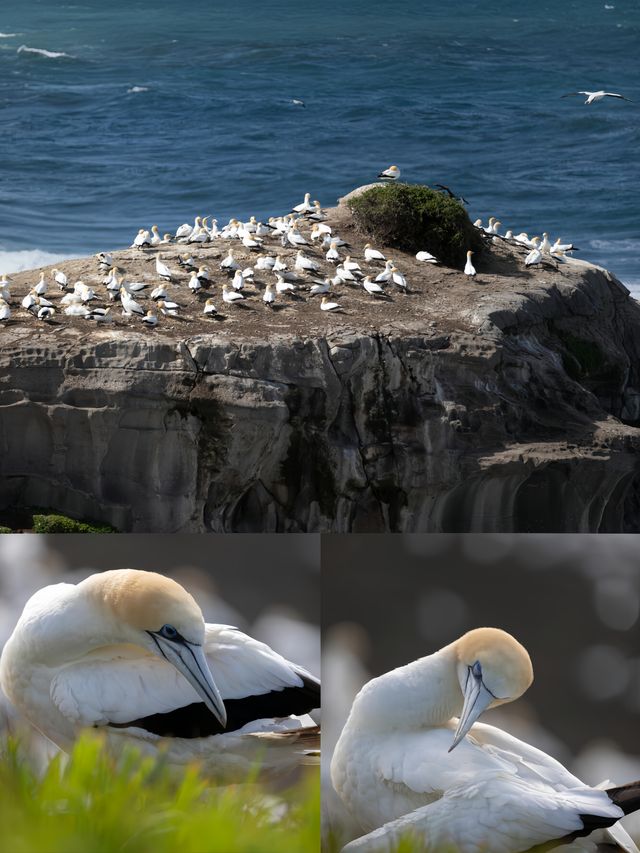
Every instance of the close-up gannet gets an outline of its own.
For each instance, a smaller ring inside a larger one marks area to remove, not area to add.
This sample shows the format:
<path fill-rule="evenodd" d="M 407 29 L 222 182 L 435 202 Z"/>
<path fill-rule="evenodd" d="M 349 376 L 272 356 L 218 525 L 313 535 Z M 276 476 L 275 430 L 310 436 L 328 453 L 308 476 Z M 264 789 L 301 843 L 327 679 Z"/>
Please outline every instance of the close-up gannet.
<path fill-rule="evenodd" d="M 83 728 L 99 728 L 105 733 L 109 747 L 118 752 L 129 742 L 175 766 L 200 761 L 204 772 L 221 781 L 243 780 L 256 761 L 268 772 L 305 762 L 304 750 L 317 744 L 317 728 L 303 716 L 320 705 L 319 682 L 305 670 L 232 626 L 206 623 L 195 599 L 178 583 L 153 571 L 117 570 L 94 574 L 76 585 L 63 583 L 43 588 L 29 600 L 0 658 L 0 685 L 13 705 L 42 733 L 66 752 Z"/>
<path fill-rule="evenodd" d="M 640 781 L 619 789 L 609 785 L 607 790 L 587 786 L 550 756 L 496 727 L 476 722 L 485 710 L 518 699 L 533 681 L 533 667 L 526 649 L 508 633 L 491 627 L 472 630 L 441 650 L 368 681 L 356 697 L 331 759 L 331 778 L 335 789 L 347 807 L 368 834 L 345 846 L 344 851 L 392 851 L 403 836 L 409 834 L 426 853 L 450 850 L 459 853 L 521 853 L 543 844 L 545 851 L 581 836 L 615 845 L 629 853 L 638 853 L 635 845 L 617 821 L 640 806 Z"/>
<path fill-rule="evenodd" d="M 64 290 L 68 284 L 68 280 L 66 274 L 57 268 L 53 268 L 51 271 L 51 274 L 55 282 L 59 285 L 61 290 Z"/>
<path fill-rule="evenodd" d="M 390 180 L 394 181 L 399 178 L 401 173 L 397 165 L 393 165 L 388 168 L 380 173 L 379 173 L 378 177 L 384 180 Z"/>
<path fill-rule="evenodd" d="M 218 313 L 215 307 L 213 298 L 211 297 L 206 299 L 204 306 L 203 313 L 206 315 L 214 315 Z"/>
<path fill-rule="evenodd" d="M 564 98 L 574 96 L 584 95 L 587 96 L 584 103 L 587 105 L 600 101 L 606 97 L 611 97 L 616 99 L 620 99 L 632 102 L 630 99 L 620 94 L 607 92 L 602 90 L 594 92 L 587 91 L 571 92 L 560 97 Z"/>
<path fill-rule="evenodd" d="M 8 321 L 11 317 L 11 310 L 9 305 L 4 298 L 0 297 L 0 321 Z"/>
<path fill-rule="evenodd" d="M 157 313 L 153 309 L 149 309 L 146 313 L 140 320 L 148 327 L 154 327 L 157 325 L 158 321 Z"/>

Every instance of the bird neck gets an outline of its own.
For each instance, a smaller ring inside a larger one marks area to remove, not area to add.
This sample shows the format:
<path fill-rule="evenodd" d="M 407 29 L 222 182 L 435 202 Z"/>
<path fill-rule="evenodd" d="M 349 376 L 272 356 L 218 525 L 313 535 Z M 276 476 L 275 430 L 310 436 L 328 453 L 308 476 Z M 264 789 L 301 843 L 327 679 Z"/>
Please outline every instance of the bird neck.
<path fill-rule="evenodd" d="M 360 720 L 364 719 L 369 727 L 387 730 L 420 728 L 443 725 L 462 710 L 463 698 L 457 677 L 455 648 L 452 644 L 429 656 L 422 658 L 383 675 L 366 684 L 354 702 L 354 709 Z"/>

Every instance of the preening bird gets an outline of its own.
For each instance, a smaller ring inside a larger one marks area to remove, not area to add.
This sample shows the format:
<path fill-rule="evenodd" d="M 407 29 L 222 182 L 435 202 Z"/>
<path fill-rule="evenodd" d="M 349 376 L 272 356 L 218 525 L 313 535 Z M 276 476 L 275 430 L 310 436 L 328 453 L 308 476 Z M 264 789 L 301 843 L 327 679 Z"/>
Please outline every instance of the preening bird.
<path fill-rule="evenodd" d="M 331 770 L 333 786 L 367 834 L 346 846 L 344 851 L 391 851 L 401 838 L 409 832 L 426 853 L 454 850 L 458 853 L 522 853 L 543 844 L 545 850 L 587 835 L 590 841 L 612 843 L 628 853 L 637 853 L 637 848 L 617 821 L 630 811 L 640 808 L 640 782 L 606 790 L 585 785 L 552 757 L 497 728 L 477 722 L 484 710 L 515 700 L 527 690 L 533 679 L 532 663 L 525 648 L 509 634 L 496 628 L 474 629 L 438 651 L 369 681 L 357 695 L 332 757 Z"/>
<path fill-rule="evenodd" d="M 62 749 L 68 750 L 82 728 L 99 727 L 106 735 L 108 745 L 118 751 L 127 743 L 134 743 L 147 754 L 163 754 L 168 762 L 178 766 L 197 759 L 207 774 L 222 781 L 242 781 L 254 763 L 259 761 L 265 772 L 288 769 L 308 760 L 304 752 L 317 744 L 318 727 L 306 724 L 304 714 L 320 705 L 319 682 L 305 670 L 233 627 L 206 623 L 197 602 L 180 584 L 152 571 L 116 570 L 97 573 L 76 585 L 64 583 L 44 587 L 29 600 L 0 658 L 0 684 L 13 705 L 39 730 Z"/>

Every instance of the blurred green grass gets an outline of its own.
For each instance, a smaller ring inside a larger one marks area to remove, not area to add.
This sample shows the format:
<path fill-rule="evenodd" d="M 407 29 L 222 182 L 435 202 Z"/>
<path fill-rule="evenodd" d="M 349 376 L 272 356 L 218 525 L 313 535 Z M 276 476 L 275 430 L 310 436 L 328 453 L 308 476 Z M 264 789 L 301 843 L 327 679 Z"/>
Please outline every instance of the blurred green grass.
<path fill-rule="evenodd" d="M 157 760 L 142 757 L 132 747 L 115 760 L 106 753 L 98 735 L 89 734 L 80 738 L 69 758 L 58 754 L 39 775 L 17 741 L 9 740 L 0 744 L 0 852 L 15 853 L 201 853 L 318 853 L 320 847 L 320 784 L 318 768 L 311 768 L 295 786 L 275 793 L 256 784 L 212 787 L 199 774 L 197 767 L 188 767 L 179 775 Z"/>

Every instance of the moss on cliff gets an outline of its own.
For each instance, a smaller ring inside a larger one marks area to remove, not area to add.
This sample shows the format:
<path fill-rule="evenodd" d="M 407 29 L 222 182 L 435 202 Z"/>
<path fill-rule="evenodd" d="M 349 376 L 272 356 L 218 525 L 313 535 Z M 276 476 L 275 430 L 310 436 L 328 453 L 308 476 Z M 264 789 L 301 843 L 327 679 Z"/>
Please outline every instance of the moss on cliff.
<path fill-rule="evenodd" d="M 425 249 L 431 252 L 443 263 L 456 268 L 463 268 L 467 250 L 480 251 L 483 244 L 478 232 L 471 222 L 462 203 L 424 185 L 411 185 L 403 183 L 374 187 L 350 199 L 347 203 L 358 227 L 370 237 L 384 245 L 413 253 Z"/>

